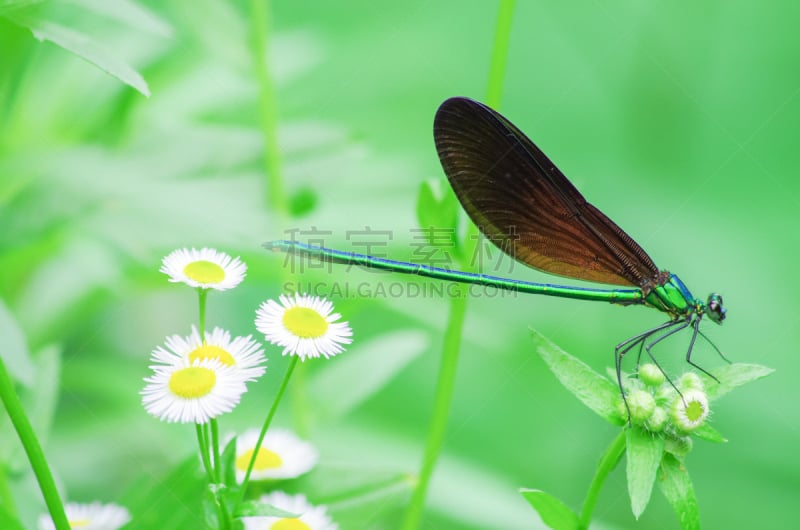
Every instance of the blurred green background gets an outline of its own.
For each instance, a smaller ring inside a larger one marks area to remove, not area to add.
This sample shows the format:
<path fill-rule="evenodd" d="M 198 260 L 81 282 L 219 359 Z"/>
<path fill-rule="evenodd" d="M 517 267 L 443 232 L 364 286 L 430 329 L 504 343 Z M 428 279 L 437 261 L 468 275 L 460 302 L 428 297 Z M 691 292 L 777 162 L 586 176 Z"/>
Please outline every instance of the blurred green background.
<path fill-rule="evenodd" d="M 160 258 L 179 246 L 214 246 L 248 262 L 248 279 L 234 291 L 209 297 L 209 323 L 250 335 L 257 304 L 282 292 L 283 260 L 260 249 L 261 242 L 284 237 L 285 228 L 330 230 L 324 243 L 348 250 L 347 230 L 392 230 L 388 254 L 403 260 L 412 254 L 416 196 L 421 182 L 442 175 L 430 133 L 435 108 L 450 95 L 484 98 L 497 6 L 495 2 L 274 2 L 269 57 L 277 88 L 280 147 L 287 193 L 312 208 L 286 225 L 266 207 L 262 136 L 257 114 L 257 83 L 250 52 L 248 7 L 241 1 L 147 2 L 72 0 L 19 11 L 0 1 L 0 285 L 3 351 L 31 351 L 8 360 L 44 432 L 50 416 L 47 394 L 58 396 L 45 448 L 70 500 L 131 502 L 137 488 L 163 486 L 163 476 L 194 451 L 194 429 L 161 423 L 146 415 L 138 399 L 150 351 L 169 334 L 187 334 L 195 318 L 195 295 L 159 274 Z M 706 528 L 790 528 L 800 489 L 798 374 L 797 248 L 800 241 L 800 150 L 796 146 L 800 116 L 800 72 L 798 66 L 800 7 L 796 2 L 570 2 L 517 2 L 501 110 L 539 145 L 590 200 L 633 236 L 661 267 L 677 272 L 697 297 L 722 292 L 729 312 L 724 326 L 702 328 L 733 361 L 763 363 L 778 370 L 770 378 L 739 389 L 715 405 L 712 424 L 730 440 L 726 445 L 697 442 L 687 461 Z M 599 371 L 613 365 L 614 344 L 663 320 L 658 312 L 565 300 L 519 296 L 470 300 L 448 436 L 430 491 L 425 529 L 527 529 L 543 527 L 516 488 L 543 488 L 578 509 L 598 459 L 616 431 L 562 389 L 532 348 L 529 328 L 534 328 Z M 308 363 L 277 421 L 305 433 L 321 450 L 321 467 L 308 481 L 344 528 L 396 529 L 409 489 L 401 484 L 366 500 L 336 502 L 340 488 L 416 471 L 429 421 L 448 301 L 440 298 L 333 299 L 356 335 L 351 351 L 330 361 Z M 149 99 L 52 43 L 33 40 L 25 16 L 89 34 L 105 53 L 133 65 L 150 86 Z M 677 519 L 658 492 L 638 523 L 632 517 L 620 468 L 601 493 L 595 528 L 678 528 Z M 268 346 L 269 372 L 222 425 L 226 430 L 259 424 L 287 360 Z M 43 509 L 7 421 L 3 422 L 3 446 L 25 521 Z M 378 281 L 366 271 L 336 269 L 303 276 L 308 281 Z M 659 350 L 669 370 L 681 371 L 686 335 Z M 703 343 L 696 360 L 711 371 L 721 360 Z M 554 280 L 520 266 L 512 274 L 521 279 Z M 183 528 L 163 522 L 142 528 Z"/>

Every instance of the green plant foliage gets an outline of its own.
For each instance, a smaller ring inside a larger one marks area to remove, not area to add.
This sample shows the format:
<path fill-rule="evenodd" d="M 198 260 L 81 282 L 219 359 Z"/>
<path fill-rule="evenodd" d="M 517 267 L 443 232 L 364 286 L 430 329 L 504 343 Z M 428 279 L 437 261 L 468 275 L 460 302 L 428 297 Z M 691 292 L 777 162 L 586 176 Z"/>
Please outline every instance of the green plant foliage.
<path fill-rule="evenodd" d="M 681 462 L 675 457 L 666 453 L 660 464 L 659 487 L 675 510 L 683 530 L 694 530 L 700 528 L 698 504 L 688 472 Z"/>
<path fill-rule="evenodd" d="M 588 407 L 608 421 L 620 425 L 624 420 L 620 413 L 619 405 L 619 388 L 609 380 L 593 371 L 590 367 L 578 359 L 565 353 L 553 343 L 535 331 L 532 331 L 537 351 L 562 384 Z"/>
<path fill-rule="evenodd" d="M 523 496 L 537 512 L 544 523 L 550 528 L 557 530 L 575 530 L 580 528 L 578 516 L 558 499 L 540 490 L 526 489 L 521 489 L 520 492 Z"/>
<path fill-rule="evenodd" d="M 626 429 L 626 467 L 628 488 L 633 514 L 638 519 L 645 509 L 649 501 L 652 488 L 664 449 L 664 441 L 662 437 L 651 434 L 644 429 L 637 427 Z"/>
<path fill-rule="evenodd" d="M 627 406 L 622 407 L 622 388 L 616 387 L 616 394 L 608 389 L 608 380 L 534 331 L 534 339 L 538 345 L 537 351 L 560 382 L 589 408 L 611 423 L 619 424 L 619 416 L 612 411 L 631 411 L 627 421 L 623 421 L 624 442 L 621 434 L 611 445 L 601 462 L 586 498 L 580 520 L 582 527 L 588 526 L 599 489 L 625 449 L 627 482 L 632 512 L 636 520 L 642 515 L 650 500 L 653 484 L 661 473 L 661 489 L 677 514 L 683 529 L 700 527 L 697 503 L 683 460 L 693 446 L 689 433 L 713 442 L 726 441 L 719 433 L 705 423 L 696 424 L 689 429 L 681 422 L 686 421 L 679 413 L 703 402 L 702 419 L 708 415 L 707 395 L 698 376 L 692 372 L 685 373 L 678 380 L 683 389 L 681 394 L 666 378 L 645 377 L 649 383 L 646 391 L 644 382 L 626 375 L 624 384 Z M 773 370 L 757 365 L 731 365 L 720 372 L 718 388 L 727 389 L 767 376 Z M 551 513 L 553 502 L 548 495 L 537 504 L 531 503 L 545 520 L 539 505 L 545 506 L 548 517 L 554 517 Z M 658 421 L 652 418 L 664 405 L 669 405 L 675 418 L 667 422 L 663 411 Z M 640 366 L 640 373 L 648 374 L 659 367 L 649 364 Z M 696 421 L 691 413 L 685 412 L 690 421 Z M 718 389 L 715 398 L 726 393 Z M 609 376 L 614 379 L 617 375 L 611 371 Z M 672 402 L 664 402 L 664 395 Z"/>

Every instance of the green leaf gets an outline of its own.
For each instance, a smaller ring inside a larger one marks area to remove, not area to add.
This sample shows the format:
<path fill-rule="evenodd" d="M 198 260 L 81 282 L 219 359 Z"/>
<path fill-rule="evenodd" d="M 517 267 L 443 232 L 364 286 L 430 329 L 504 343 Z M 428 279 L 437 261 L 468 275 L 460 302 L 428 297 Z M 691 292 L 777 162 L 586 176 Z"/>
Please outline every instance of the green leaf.
<path fill-rule="evenodd" d="M 234 488 L 237 486 L 236 477 L 235 461 L 236 457 L 236 445 L 237 437 L 233 436 L 227 443 L 220 457 L 222 466 L 223 479 L 223 483 L 229 487 Z"/>
<path fill-rule="evenodd" d="M 303 514 L 295 514 L 278 508 L 269 504 L 251 500 L 240 503 L 235 509 L 234 516 L 238 518 L 242 517 L 263 516 L 267 516 L 287 518 L 296 518 Z"/>
<path fill-rule="evenodd" d="M 457 221 L 458 203 L 452 189 L 443 178 L 426 180 L 421 183 L 417 199 L 417 217 L 421 228 L 435 227 L 440 228 L 455 228 Z"/>
<path fill-rule="evenodd" d="M 586 364 L 565 352 L 538 332 L 532 330 L 533 337 L 538 352 L 554 374 L 564 386 L 589 408 L 602 417 L 613 424 L 620 425 L 624 423 L 625 419 L 621 417 L 619 409 L 620 395 L 618 387 L 602 375 L 595 372 Z"/>
<path fill-rule="evenodd" d="M 726 443 L 728 440 L 721 435 L 717 430 L 712 427 L 707 423 L 705 423 L 691 432 L 692 435 L 696 437 L 710 442 L 717 443 Z"/>
<path fill-rule="evenodd" d="M 325 414 L 335 417 L 340 417 L 356 407 L 382 388 L 414 359 L 428 349 L 430 343 L 429 339 L 424 333 L 414 330 L 399 330 L 362 343 L 325 369 L 318 372 L 310 382 L 310 397 L 315 403 L 315 409 Z"/>
<path fill-rule="evenodd" d="M 706 392 L 710 401 L 718 398 L 735 388 L 749 382 L 765 377 L 773 372 L 773 369 L 761 365 L 753 364 L 738 363 L 724 366 L 714 371 L 714 375 L 720 381 L 718 383 L 712 380 L 706 384 Z"/>
<path fill-rule="evenodd" d="M 424 232 L 428 244 L 444 251 L 451 250 L 459 256 L 459 247 L 456 232 L 459 207 L 458 202 L 452 189 L 444 179 L 431 179 L 421 183 L 418 195 L 416 212 L 419 225 Z"/>
<path fill-rule="evenodd" d="M 207 528 L 212 529 L 220 529 L 219 506 L 221 506 L 221 502 L 217 495 L 217 491 L 215 488 L 216 484 L 208 484 L 203 495 L 203 510 L 204 518 Z"/>
<path fill-rule="evenodd" d="M 529 489 L 519 489 L 520 493 L 537 512 L 544 523 L 550 528 L 557 530 L 575 530 L 579 528 L 579 518 L 574 512 L 559 499 L 541 490 Z"/>
<path fill-rule="evenodd" d="M 633 427 L 626 430 L 627 462 L 626 469 L 629 495 L 633 514 L 638 519 L 645 509 L 651 496 L 653 484 L 664 452 L 664 440 L 662 436 L 654 435 L 639 427 Z"/>
<path fill-rule="evenodd" d="M 679 518 L 681 528 L 685 530 L 700 530 L 700 525 L 698 505 L 688 472 L 679 460 L 667 452 L 662 459 L 658 483 L 661 490 Z"/>
<path fill-rule="evenodd" d="M 15 380 L 27 387 L 32 387 L 34 380 L 34 367 L 23 331 L 4 302 L 0 298 L 0 355 L 5 363 L 8 371 Z"/>
<path fill-rule="evenodd" d="M 29 29 L 37 40 L 44 41 L 49 41 L 64 49 L 89 62 L 148 97 L 150 93 L 147 83 L 138 72 L 122 60 L 114 56 L 106 46 L 98 42 L 91 36 L 60 24 L 42 19 L 27 10 L 19 10 L 5 15 L 12 21 L 18 25 Z"/>

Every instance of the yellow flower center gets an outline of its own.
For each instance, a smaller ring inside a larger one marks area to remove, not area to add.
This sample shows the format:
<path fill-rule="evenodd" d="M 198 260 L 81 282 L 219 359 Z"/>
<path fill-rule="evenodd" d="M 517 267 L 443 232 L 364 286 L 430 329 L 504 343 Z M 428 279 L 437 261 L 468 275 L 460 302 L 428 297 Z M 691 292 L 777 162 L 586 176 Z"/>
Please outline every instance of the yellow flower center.
<path fill-rule="evenodd" d="M 278 454 L 262 446 L 259 451 L 254 463 L 253 470 L 256 471 L 279 468 L 282 464 L 282 460 Z M 237 458 L 235 463 L 237 470 L 246 471 L 253 454 L 253 450 L 249 449 Z"/>
<path fill-rule="evenodd" d="M 190 263 L 185 266 L 183 272 L 191 279 L 200 283 L 208 284 L 221 282 L 225 277 L 224 271 L 218 264 L 203 260 L 199 260 Z"/>
<path fill-rule="evenodd" d="M 195 360 L 210 359 L 217 359 L 224 364 L 230 366 L 235 365 L 235 360 L 229 352 L 217 346 L 211 345 L 203 345 L 190 352 L 188 357 L 192 364 Z"/>
<path fill-rule="evenodd" d="M 287 330 L 294 335 L 301 338 L 317 338 L 323 336 L 328 328 L 328 322 L 316 311 L 309 308 L 296 306 L 288 309 L 284 312 L 282 321 Z"/>
<path fill-rule="evenodd" d="M 272 524 L 269 530 L 311 530 L 309 526 L 298 518 L 283 518 Z"/>
<path fill-rule="evenodd" d="M 81 528 L 90 526 L 92 520 L 85 518 L 81 519 L 73 519 L 67 520 L 71 528 Z"/>
<path fill-rule="evenodd" d="M 697 401 L 692 401 L 688 403 L 685 409 L 685 413 L 687 418 L 692 422 L 696 422 L 702 419 L 705 411 L 701 402 Z"/>
<path fill-rule="evenodd" d="M 198 398 L 207 395 L 214 387 L 216 383 L 216 373 L 211 369 L 204 367 L 194 366 L 176 370 L 171 376 L 169 382 L 169 389 L 176 396 L 187 399 Z"/>

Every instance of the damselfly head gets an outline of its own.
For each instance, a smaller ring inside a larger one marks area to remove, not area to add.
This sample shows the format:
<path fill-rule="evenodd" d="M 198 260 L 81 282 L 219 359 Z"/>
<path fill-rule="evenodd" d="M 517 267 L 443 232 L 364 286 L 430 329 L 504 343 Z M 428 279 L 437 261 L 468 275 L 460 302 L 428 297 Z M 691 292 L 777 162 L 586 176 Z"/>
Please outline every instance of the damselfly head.
<path fill-rule="evenodd" d="M 713 293 L 709 295 L 706 306 L 706 310 L 710 319 L 716 323 L 721 324 L 725 318 L 726 312 L 721 295 Z"/>

